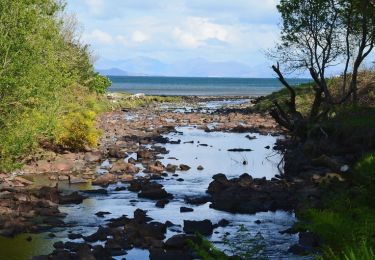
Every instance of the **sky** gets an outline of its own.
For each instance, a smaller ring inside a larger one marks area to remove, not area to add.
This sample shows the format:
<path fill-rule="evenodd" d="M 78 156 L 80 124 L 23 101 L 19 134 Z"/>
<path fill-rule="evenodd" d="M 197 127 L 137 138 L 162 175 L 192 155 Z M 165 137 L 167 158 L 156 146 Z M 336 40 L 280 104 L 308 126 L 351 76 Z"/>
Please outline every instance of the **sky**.
<path fill-rule="evenodd" d="M 244 64 L 255 70 L 268 66 L 269 62 L 265 56 L 265 51 L 275 45 L 279 36 L 279 29 L 280 18 L 276 9 L 278 0 L 149 0 L 68 0 L 67 12 L 75 15 L 79 22 L 83 41 L 91 45 L 91 49 L 99 60 L 97 64 L 105 66 L 117 65 L 114 61 L 131 59 L 139 57 L 147 57 L 171 64 L 199 58 L 212 62 L 236 62 Z"/>

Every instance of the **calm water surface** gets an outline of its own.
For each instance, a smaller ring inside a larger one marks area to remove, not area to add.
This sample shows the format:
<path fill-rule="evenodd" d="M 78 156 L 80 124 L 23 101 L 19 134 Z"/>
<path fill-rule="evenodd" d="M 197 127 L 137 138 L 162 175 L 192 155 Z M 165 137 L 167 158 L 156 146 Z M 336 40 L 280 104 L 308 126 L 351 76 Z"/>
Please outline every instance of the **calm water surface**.
<path fill-rule="evenodd" d="M 143 93 L 151 95 L 187 95 L 210 96 L 260 96 L 269 94 L 280 89 L 281 85 L 277 79 L 273 78 L 204 78 L 182 77 L 147 77 L 109 76 L 113 84 L 112 85 L 109 91 L 135 93 Z M 309 79 L 289 79 L 289 84 L 294 85 L 309 82 Z"/>

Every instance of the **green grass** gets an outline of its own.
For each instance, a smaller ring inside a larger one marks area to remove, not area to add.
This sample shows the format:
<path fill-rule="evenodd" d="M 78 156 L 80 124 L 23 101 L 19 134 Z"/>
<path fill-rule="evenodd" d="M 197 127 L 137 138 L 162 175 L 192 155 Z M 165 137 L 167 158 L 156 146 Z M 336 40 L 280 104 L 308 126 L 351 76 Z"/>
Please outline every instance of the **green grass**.
<path fill-rule="evenodd" d="M 330 114 L 327 119 L 320 123 L 320 127 L 326 132 L 331 140 L 342 144 L 345 143 L 351 145 L 351 146 L 356 145 L 363 150 L 371 150 L 375 148 L 375 107 L 357 107 L 347 106 L 345 107 L 335 108 Z"/>
<path fill-rule="evenodd" d="M 178 102 L 182 101 L 182 98 L 177 96 L 146 96 L 138 98 L 134 98 L 131 94 L 123 93 L 111 93 L 110 95 L 111 99 L 108 103 L 109 107 L 113 109 L 133 109 L 141 107 L 144 107 L 154 103 L 171 103 Z"/>
<path fill-rule="evenodd" d="M 366 155 L 358 162 L 352 175 L 347 177 L 349 179 L 347 183 L 343 185 L 333 183 L 327 186 L 323 195 L 325 199 L 324 209 L 311 209 L 306 212 L 300 213 L 299 216 L 302 221 L 299 225 L 319 235 L 324 245 L 322 249 L 323 253 L 322 259 L 346 259 L 350 260 L 359 259 L 374 259 L 375 237 L 375 153 L 371 153 Z"/>
<path fill-rule="evenodd" d="M 289 91 L 285 88 L 264 97 L 260 99 L 258 103 L 255 105 L 254 109 L 256 112 L 265 113 L 274 107 L 273 101 L 276 101 L 285 108 L 284 102 L 289 99 Z M 303 113 L 307 113 L 312 102 L 313 95 L 312 84 L 302 84 L 294 87 L 297 96 L 296 101 L 297 109 Z"/>

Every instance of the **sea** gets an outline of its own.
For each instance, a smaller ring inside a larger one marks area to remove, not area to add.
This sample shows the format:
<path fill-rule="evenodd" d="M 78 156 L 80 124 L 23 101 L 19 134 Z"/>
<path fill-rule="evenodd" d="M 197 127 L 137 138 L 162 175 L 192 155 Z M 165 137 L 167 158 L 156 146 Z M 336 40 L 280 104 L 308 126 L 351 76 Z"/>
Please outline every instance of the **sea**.
<path fill-rule="evenodd" d="M 281 83 L 275 78 L 234 78 L 190 77 L 165 77 L 143 76 L 109 76 L 112 82 L 112 86 L 108 90 L 115 92 L 125 92 L 134 94 L 139 93 L 150 95 L 181 96 L 261 96 L 269 94 L 282 88 Z M 296 85 L 309 82 L 309 79 L 296 78 L 292 79 L 288 79 L 289 85 Z"/>

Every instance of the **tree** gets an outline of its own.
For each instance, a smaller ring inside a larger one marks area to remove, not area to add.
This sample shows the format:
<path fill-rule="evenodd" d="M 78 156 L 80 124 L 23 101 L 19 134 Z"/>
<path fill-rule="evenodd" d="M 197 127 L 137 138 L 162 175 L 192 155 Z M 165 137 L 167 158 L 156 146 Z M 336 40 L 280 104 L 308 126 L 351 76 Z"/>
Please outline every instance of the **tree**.
<path fill-rule="evenodd" d="M 277 7 L 282 19 L 281 42 L 271 56 L 286 66 L 288 71 L 307 70 L 313 81 L 314 100 L 309 115 L 305 118 L 297 111 L 295 101 L 295 91 L 286 81 L 280 68 L 279 63 L 272 67 L 282 83 L 290 91 L 290 98 L 285 111 L 276 101 L 275 108 L 270 114 L 282 125 L 293 132 L 303 134 L 306 124 L 316 122 L 325 116 L 333 106 L 344 103 L 351 97 L 354 103 L 357 99 L 358 74 L 361 64 L 374 48 L 375 40 L 375 25 L 374 4 L 369 0 L 282 0 Z M 328 85 L 327 70 L 343 63 L 345 67 L 342 74 L 341 96 L 334 95 Z"/>

